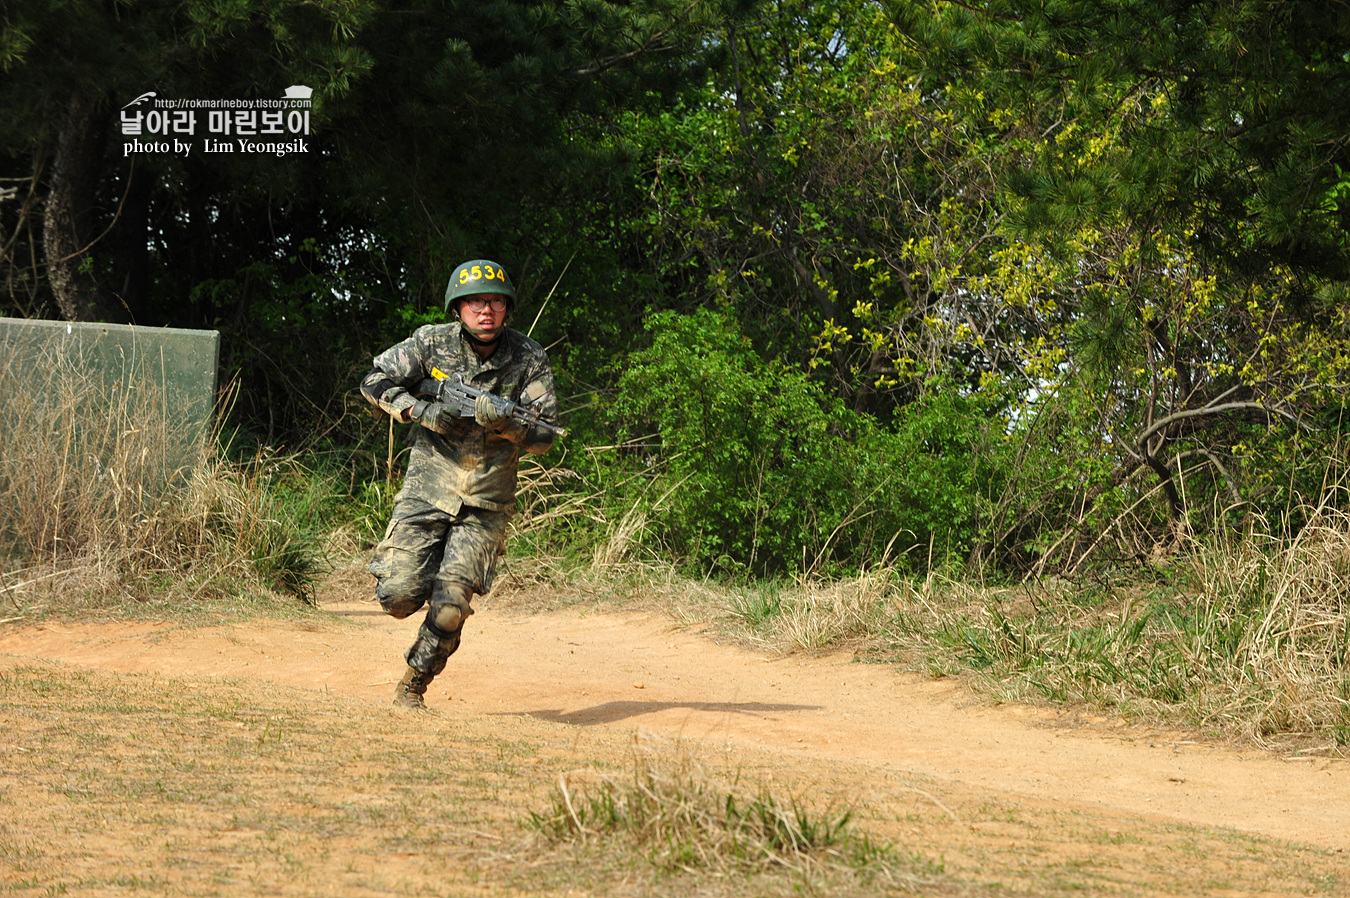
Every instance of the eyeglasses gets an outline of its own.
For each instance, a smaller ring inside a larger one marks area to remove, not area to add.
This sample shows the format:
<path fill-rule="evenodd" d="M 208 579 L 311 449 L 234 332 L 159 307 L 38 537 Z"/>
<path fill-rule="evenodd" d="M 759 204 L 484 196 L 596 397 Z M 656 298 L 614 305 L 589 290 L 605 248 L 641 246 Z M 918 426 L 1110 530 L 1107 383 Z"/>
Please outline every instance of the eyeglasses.
<path fill-rule="evenodd" d="M 500 312 L 506 309 L 506 298 L 483 299 L 479 298 L 471 298 L 463 301 L 465 305 L 471 311 L 476 313 L 482 311 L 487 305 L 495 312 Z"/>

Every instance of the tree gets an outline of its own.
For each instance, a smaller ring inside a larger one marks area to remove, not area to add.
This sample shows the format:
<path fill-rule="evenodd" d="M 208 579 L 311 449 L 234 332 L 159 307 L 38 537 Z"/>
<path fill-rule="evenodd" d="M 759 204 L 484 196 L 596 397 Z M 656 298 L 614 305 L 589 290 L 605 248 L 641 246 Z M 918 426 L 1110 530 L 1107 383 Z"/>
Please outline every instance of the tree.
<path fill-rule="evenodd" d="M 96 271 L 91 249 L 127 213 L 126 221 L 143 224 L 150 195 L 146 184 L 171 175 L 172 167 L 158 162 L 143 163 L 139 174 L 113 132 L 117 109 L 152 86 L 162 95 L 185 97 L 215 96 L 218 91 L 252 98 L 261 86 L 270 97 L 279 83 L 308 82 L 322 93 L 340 94 L 368 65 L 368 59 L 350 40 L 375 9 L 367 0 L 288 0 L 229 3 L 105 2 L 81 4 L 52 4 L 34 0 L 7 5 L 0 45 L 0 64 L 7 76 L 0 98 L 0 119 L 6 139 L 0 150 L 14 163 L 27 159 L 32 193 L 44 192 L 42 228 L 45 270 L 54 300 L 64 317 L 73 320 L 126 320 L 145 310 L 142 296 L 119 293 L 110 270 Z M 13 246 L 19 229 L 33 227 L 31 207 L 12 224 L 7 243 Z M 25 311 L 40 311 L 36 284 L 30 281 Z M 133 259 L 146 241 L 142 239 L 121 242 Z M 17 268 L 17 258 L 3 259 Z"/>
<path fill-rule="evenodd" d="M 1045 563 L 1047 551 L 1074 567 L 1109 527 L 1133 526 L 1143 545 L 1216 523 L 1213 510 L 1274 511 L 1291 497 L 1278 483 L 1322 464 L 1306 452 L 1310 421 L 1336 414 L 1346 377 L 1343 317 L 1332 300 L 1344 292 L 1340 115 L 1328 107 L 1346 67 L 1328 64 L 1343 39 L 1341 14 L 1287 31 L 1281 4 L 1176 4 L 1138 1 L 1106 4 L 908 3 L 773 4 L 722 25 L 725 65 L 677 111 L 636 112 L 622 130 L 638 144 L 649 210 L 628 220 L 649 264 L 654 304 L 686 310 L 710 302 L 733 309 L 761 352 L 809 370 L 855 409 L 897 422 L 935 390 L 980 397 L 991 427 L 1024 448 L 1003 479 L 1005 493 L 986 495 L 984 556 L 1019 565 Z"/>
<path fill-rule="evenodd" d="M 127 0 L 68 5 L 21 0 L 0 12 L 0 166 L 22 189 L 0 203 L 0 239 L 10 313 L 223 328 L 226 368 L 245 378 L 238 409 L 272 436 L 311 434 L 319 416 L 328 416 L 349 372 L 333 370 L 333 357 L 350 364 L 439 303 L 444 275 L 453 262 L 489 248 L 530 286 L 542 264 L 533 197 L 551 193 L 573 168 L 559 123 L 564 112 L 596 107 L 682 78 L 690 44 L 700 32 L 702 4 L 504 1 L 468 6 L 437 0 L 387 3 L 370 0 L 247 0 L 243 2 Z M 313 87 L 311 151 L 303 157 L 126 155 L 118 128 L 118 109 L 150 89 L 167 98 L 275 98 L 291 83 Z"/>
<path fill-rule="evenodd" d="M 1350 18 L 1341 8 L 1309 3 L 1126 1 L 1107 3 L 1058 2 L 1029 6 L 994 1 L 981 3 L 895 3 L 896 20 L 925 52 L 929 86 L 948 95 L 980 94 L 1003 121 L 1016 123 L 1021 153 L 993 156 L 1006 237 L 1044 247 L 1042 257 L 1060 274 L 1046 295 L 1059 325 L 1044 331 L 1063 353 L 1063 365 L 1036 390 L 1093 414 L 1114 464 L 1109 477 L 1078 485 L 1082 547 L 1099 545 L 1095 529 L 1118 525 L 1150 495 L 1161 496 L 1171 533 L 1196 524 L 1187 509 L 1210 506 L 1273 511 L 1292 501 L 1283 483 L 1298 483 L 1297 469 L 1323 475 L 1326 457 L 1301 447 L 1310 426 L 1337 415 L 1350 374 L 1344 362 L 1347 223 L 1340 206 L 1347 152 L 1345 109 L 1332 99 L 1343 93 L 1350 70 L 1344 63 Z M 1153 473 L 1155 486 L 1129 494 L 1122 488 L 1140 470 Z M 1034 510 L 1027 508 L 1003 534 L 1010 537 Z M 1056 543 L 1076 565 L 1075 541 Z"/>

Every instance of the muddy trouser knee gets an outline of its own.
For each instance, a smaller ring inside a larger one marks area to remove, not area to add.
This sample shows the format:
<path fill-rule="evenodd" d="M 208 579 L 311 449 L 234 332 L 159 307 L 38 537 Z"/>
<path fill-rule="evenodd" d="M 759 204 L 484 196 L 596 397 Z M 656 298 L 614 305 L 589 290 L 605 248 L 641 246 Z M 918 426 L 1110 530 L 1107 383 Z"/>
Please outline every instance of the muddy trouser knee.
<path fill-rule="evenodd" d="M 449 516 L 433 506 L 419 500 L 399 500 L 396 504 L 385 536 L 376 549 L 368 570 L 377 578 L 375 594 L 383 610 L 397 619 L 404 619 L 422 608 L 434 594 L 434 583 L 442 558 L 444 536 L 448 528 Z"/>
<path fill-rule="evenodd" d="M 405 656 L 409 666 L 425 674 L 436 676 L 442 672 L 448 659 L 459 647 L 462 627 L 466 618 L 474 612 L 470 604 L 472 590 L 468 585 L 456 583 L 437 583 L 432 594 L 426 616 L 418 632 L 417 637 Z"/>

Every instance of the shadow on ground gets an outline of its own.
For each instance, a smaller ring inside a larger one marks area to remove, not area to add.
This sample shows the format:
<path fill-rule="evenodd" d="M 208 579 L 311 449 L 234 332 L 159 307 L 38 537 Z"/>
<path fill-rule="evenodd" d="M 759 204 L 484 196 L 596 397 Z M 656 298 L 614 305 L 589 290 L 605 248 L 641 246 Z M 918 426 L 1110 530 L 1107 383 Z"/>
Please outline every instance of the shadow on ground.
<path fill-rule="evenodd" d="M 767 713 L 818 710 L 822 707 L 815 705 L 775 704 L 752 702 L 740 703 L 636 701 L 613 701 L 572 712 L 564 712 L 560 710 L 540 710 L 524 712 L 511 712 L 515 716 L 527 716 L 544 721 L 582 726 L 589 726 L 613 723 L 639 716 L 677 708 L 714 713 L 735 713 L 761 715 Z"/>

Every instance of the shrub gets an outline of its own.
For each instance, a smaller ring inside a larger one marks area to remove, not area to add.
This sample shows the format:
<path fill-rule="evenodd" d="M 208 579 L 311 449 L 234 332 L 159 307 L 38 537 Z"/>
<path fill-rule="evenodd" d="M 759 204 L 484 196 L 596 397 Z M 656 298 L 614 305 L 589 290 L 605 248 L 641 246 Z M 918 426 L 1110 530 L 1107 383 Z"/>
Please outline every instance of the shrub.
<path fill-rule="evenodd" d="M 731 320 L 716 311 L 701 309 L 690 315 L 662 312 L 648 317 L 651 346 L 632 355 L 608 417 L 626 450 L 604 476 L 611 483 L 630 478 L 631 487 L 610 499 L 617 520 L 626 506 L 643 505 L 650 536 L 694 565 L 760 573 L 853 569 L 882 560 L 897 544 L 925 560 L 933 543 L 943 554 L 967 552 L 976 534 L 975 494 L 992 475 L 980 453 L 987 417 L 973 398 L 939 388 L 901 413 L 890 428 L 846 408 L 801 371 L 779 361 L 762 359 Z"/>

